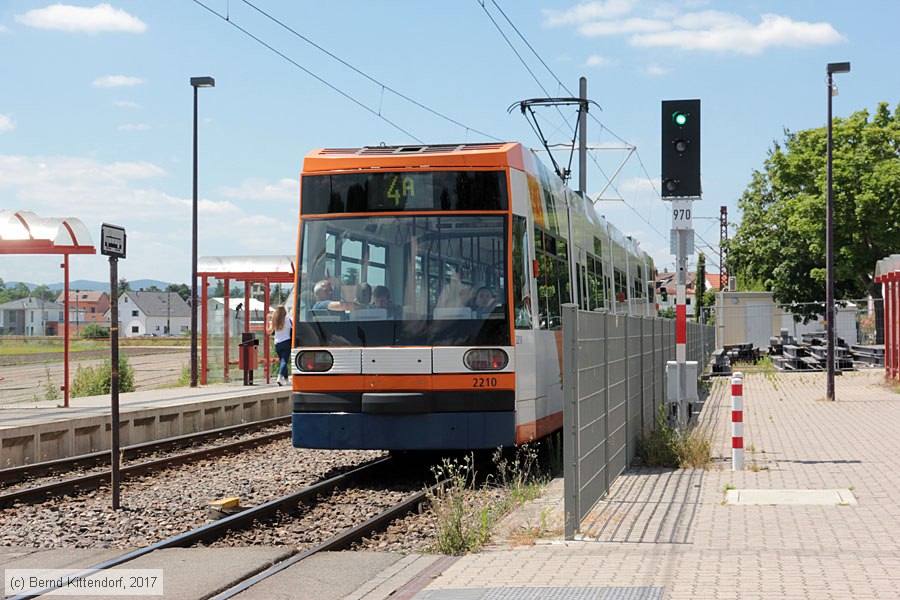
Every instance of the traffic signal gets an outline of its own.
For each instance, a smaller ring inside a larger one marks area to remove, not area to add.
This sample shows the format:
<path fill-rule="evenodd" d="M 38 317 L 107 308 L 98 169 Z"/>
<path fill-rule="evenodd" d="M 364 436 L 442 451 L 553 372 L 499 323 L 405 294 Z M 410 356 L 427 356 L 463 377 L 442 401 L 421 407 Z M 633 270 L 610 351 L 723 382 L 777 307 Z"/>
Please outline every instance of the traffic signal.
<path fill-rule="evenodd" d="M 666 302 L 668 297 L 667 290 L 665 287 L 662 287 L 660 291 L 660 299 L 662 302 Z"/>
<path fill-rule="evenodd" d="M 700 99 L 692 100 L 674 100 L 662 102 L 661 128 L 662 134 L 662 197 L 699 197 L 701 193 L 700 168 Z"/>

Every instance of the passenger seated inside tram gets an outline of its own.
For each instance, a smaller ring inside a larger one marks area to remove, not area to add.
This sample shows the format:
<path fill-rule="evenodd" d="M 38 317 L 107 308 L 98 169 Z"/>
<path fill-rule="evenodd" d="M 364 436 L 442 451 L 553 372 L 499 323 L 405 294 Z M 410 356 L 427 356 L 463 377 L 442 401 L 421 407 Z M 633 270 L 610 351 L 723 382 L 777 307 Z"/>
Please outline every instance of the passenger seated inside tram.
<path fill-rule="evenodd" d="M 498 305 L 493 290 L 487 286 L 481 286 L 476 292 L 472 301 L 471 307 L 476 318 L 486 318 Z"/>
<path fill-rule="evenodd" d="M 390 291 L 386 286 L 378 285 L 372 291 L 372 303 L 373 307 L 386 309 L 390 313 L 393 306 L 390 297 Z"/>
<path fill-rule="evenodd" d="M 367 283 L 363 283 L 356 286 L 355 298 L 351 301 L 333 300 L 333 284 L 327 280 L 322 280 L 315 285 L 314 292 L 317 301 L 313 306 L 313 310 L 327 310 L 334 313 L 344 313 L 368 307 L 372 294 L 371 286 Z"/>
<path fill-rule="evenodd" d="M 321 309 L 328 309 L 328 306 L 332 301 L 334 289 L 331 280 L 321 280 L 315 284 L 313 292 L 315 298 L 315 302 L 311 308 L 318 310 Z"/>

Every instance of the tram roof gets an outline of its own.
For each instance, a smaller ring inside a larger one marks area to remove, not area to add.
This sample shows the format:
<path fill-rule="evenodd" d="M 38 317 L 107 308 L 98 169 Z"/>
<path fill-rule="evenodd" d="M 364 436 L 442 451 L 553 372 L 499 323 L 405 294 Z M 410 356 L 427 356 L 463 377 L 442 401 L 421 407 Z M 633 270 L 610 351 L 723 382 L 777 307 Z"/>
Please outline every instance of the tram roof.
<path fill-rule="evenodd" d="M 304 163 L 304 173 L 309 173 L 342 170 L 352 170 L 374 168 L 420 168 L 424 167 L 459 168 L 482 168 L 511 166 L 523 170 L 526 162 L 522 144 L 515 142 L 495 143 L 423 145 L 386 146 L 367 146 L 359 148 L 324 148 L 311 151 L 306 157 Z"/>

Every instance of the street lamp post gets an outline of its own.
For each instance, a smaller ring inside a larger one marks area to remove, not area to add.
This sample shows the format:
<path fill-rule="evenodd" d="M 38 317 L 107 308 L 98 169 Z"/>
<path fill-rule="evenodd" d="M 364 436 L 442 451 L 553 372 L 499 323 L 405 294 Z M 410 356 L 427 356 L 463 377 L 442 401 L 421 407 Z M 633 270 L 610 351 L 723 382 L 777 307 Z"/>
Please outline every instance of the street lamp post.
<path fill-rule="evenodd" d="M 197 295 L 198 233 L 198 193 L 197 178 L 198 170 L 197 166 L 198 110 L 198 87 L 214 87 L 215 83 L 213 77 L 205 77 L 191 77 L 190 83 L 193 88 L 193 188 L 192 215 L 192 266 L 191 289 L 191 343 L 190 360 L 191 364 L 190 387 L 196 387 L 198 382 L 197 363 Z"/>
<path fill-rule="evenodd" d="M 828 110 L 827 121 L 827 159 L 826 222 L 826 366 L 827 377 L 826 392 L 827 401 L 835 401 L 835 321 L 834 286 L 833 209 L 832 186 L 832 153 L 833 149 L 832 134 L 832 97 L 837 89 L 833 85 L 833 74 L 850 72 L 850 62 L 841 63 L 828 63 L 826 68 L 827 76 L 828 97 L 827 106 Z"/>

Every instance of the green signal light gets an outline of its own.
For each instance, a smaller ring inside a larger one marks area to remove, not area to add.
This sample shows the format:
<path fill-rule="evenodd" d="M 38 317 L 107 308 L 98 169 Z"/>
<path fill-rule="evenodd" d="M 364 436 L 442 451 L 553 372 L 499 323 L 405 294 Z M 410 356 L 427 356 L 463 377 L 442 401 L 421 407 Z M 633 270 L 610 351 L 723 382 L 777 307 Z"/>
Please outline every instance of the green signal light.
<path fill-rule="evenodd" d="M 672 118 L 676 125 L 680 126 L 684 126 L 688 119 L 686 114 L 681 112 L 676 112 L 672 114 Z"/>

